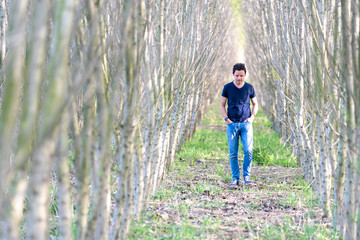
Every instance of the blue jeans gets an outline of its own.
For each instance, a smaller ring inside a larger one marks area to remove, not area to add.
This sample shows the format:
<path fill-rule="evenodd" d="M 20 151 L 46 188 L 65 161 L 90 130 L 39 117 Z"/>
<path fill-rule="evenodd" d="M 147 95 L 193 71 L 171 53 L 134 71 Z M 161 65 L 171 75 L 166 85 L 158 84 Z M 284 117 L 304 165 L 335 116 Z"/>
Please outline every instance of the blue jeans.
<path fill-rule="evenodd" d="M 244 158 L 243 165 L 243 177 L 250 176 L 251 166 L 252 162 L 253 148 L 253 132 L 252 123 L 247 121 L 248 122 L 237 123 L 233 122 L 233 123 L 227 125 L 227 135 L 229 150 L 229 158 L 232 174 L 232 180 L 239 180 L 239 166 L 238 159 L 239 141 L 239 137 L 241 137 L 241 141 L 243 145 Z"/>

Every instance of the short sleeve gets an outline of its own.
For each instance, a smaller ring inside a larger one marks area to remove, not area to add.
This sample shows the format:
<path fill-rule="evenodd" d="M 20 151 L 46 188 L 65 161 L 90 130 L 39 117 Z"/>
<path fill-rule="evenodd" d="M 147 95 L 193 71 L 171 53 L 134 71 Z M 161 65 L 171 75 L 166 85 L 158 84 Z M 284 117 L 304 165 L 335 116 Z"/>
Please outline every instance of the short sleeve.
<path fill-rule="evenodd" d="M 225 85 L 222 92 L 222 96 L 228 98 L 228 93 L 227 88 Z"/>
<path fill-rule="evenodd" d="M 256 97 L 255 91 L 253 86 L 251 86 L 250 92 L 249 96 L 250 94 L 250 98 L 252 98 Z"/>

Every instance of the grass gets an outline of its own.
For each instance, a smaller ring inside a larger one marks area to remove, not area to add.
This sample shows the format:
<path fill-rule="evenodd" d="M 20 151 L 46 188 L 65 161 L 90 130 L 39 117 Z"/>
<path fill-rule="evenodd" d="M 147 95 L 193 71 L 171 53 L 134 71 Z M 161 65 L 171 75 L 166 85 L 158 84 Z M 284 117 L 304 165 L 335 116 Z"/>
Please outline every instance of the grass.
<path fill-rule="evenodd" d="M 185 214 L 184 220 L 177 224 L 169 223 L 165 221 L 167 215 L 151 214 L 142 217 L 145 219 L 152 219 L 155 224 L 150 225 L 145 222 L 138 222 L 138 224 L 132 226 L 132 233 L 129 238 L 138 239 L 159 239 L 159 234 L 161 239 L 203 239 L 199 237 L 204 235 L 206 235 L 216 231 L 216 230 L 220 225 L 219 221 L 210 217 L 201 217 L 197 219 L 189 218 L 186 215 L 189 207 L 184 204 L 180 206 L 179 211 Z"/>
<path fill-rule="evenodd" d="M 227 151 L 228 151 L 226 143 L 226 136 L 223 132 L 214 130 L 204 129 L 199 129 L 194 135 L 192 139 L 184 144 L 181 148 L 180 152 L 177 156 L 182 159 L 185 159 L 193 163 L 198 160 L 205 159 L 210 159 L 214 158 L 221 159 L 225 159 L 227 155 Z"/>
<path fill-rule="evenodd" d="M 300 240 L 317 239 L 321 239 L 325 240 L 332 239 L 340 239 L 340 236 L 329 227 L 325 227 L 321 226 L 311 223 L 306 223 L 304 226 L 302 231 L 299 231 L 298 226 L 294 225 L 290 218 L 286 218 L 284 224 L 274 225 L 265 224 L 263 231 L 258 234 L 255 239 L 296 239 Z M 255 231 L 250 225 L 251 231 L 255 232 Z"/>
<path fill-rule="evenodd" d="M 261 166 L 270 166 L 268 165 L 276 166 L 293 167 L 297 167 L 295 157 L 291 153 L 291 149 L 280 139 L 275 131 L 271 129 L 272 124 L 265 115 L 263 111 L 260 109 L 255 119 L 253 124 L 254 134 L 254 141 L 253 158 L 253 162 Z"/>
<path fill-rule="evenodd" d="M 183 145 L 170 169 L 170 172 L 153 197 L 139 220 L 133 221 L 128 239 L 241 239 L 245 238 L 258 239 L 339 239 L 337 232 L 331 229 L 329 222 L 322 218 L 320 204 L 316 194 L 303 179 L 301 172 L 296 166 L 296 159 L 291 154 L 291 150 L 282 142 L 271 128 L 271 123 L 260 110 L 253 123 L 254 133 L 253 179 L 260 184 L 256 187 L 243 187 L 239 190 L 233 190 L 226 188 L 231 176 L 228 160 L 228 152 L 226 134 L 226 125 L 219 112 L 219 105 L 217 101 L 211 107 L 204 117 L 201 125 L 191 139 Z M 240 149 L 239 160 L 243 157 Z"/>

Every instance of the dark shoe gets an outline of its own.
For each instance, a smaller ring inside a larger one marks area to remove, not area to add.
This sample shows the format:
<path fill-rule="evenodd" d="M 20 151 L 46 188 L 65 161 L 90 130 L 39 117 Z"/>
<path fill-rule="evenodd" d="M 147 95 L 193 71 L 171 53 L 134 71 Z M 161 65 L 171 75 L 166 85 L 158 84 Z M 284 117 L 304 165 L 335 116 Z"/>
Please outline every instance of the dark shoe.
<path fill-rule="evenodd" d="M 246 176 L 244 179 L 244 182 L 246 186 L 255 186 L 256 184 L 250 180 L 250 176 Z"/>
<path fill-rule="evenodd" d="M 239 180 L 235 180 L 237 179 L 233 180 L 231 184 L 230 183 L 229 188 L 238 188 L 240 184 L 239 185 Z"/>

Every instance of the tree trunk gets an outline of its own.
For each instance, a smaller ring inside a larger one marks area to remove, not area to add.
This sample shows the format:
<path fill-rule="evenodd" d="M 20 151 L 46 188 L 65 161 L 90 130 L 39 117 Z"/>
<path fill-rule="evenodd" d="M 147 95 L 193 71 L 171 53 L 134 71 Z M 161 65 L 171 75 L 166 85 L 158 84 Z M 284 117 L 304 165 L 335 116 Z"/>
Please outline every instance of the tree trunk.
<path fill-rule="evenodd" d="M 9 20 L 9 29 L 7 42 L 10 44 L 5 61 L 5 67 L 3 64 L 4 74 L 0 76 L 2 85 L 4 84 L 3 91 L 4 95 L 1 96 L 2 104 L 0 123 L 0 206 L 2 206 L 2 201 L 7 190 L 6 190 L 8 182 L 7 180 L 7 176 L 11 170 L 11 165 L 10 158 L 12 147 L 12 143 L 14 136 L 15 126 L 18 113 L 21 93 L 21 87 L 24 77 L 23 73 L 24 69 L 24 57 L 26 44 L 25 39 L 25 19 L 28 0 L 20 0 L 12 3 L 12 7 Z M 16 41 L 13 39 L 16 35 Z"/>
<path fill-rule="evenodd" d="M 59 224 L 58 222 L 59 230 L 59 239 L 72 239 L 72 223 L 73 207 L 72 203 L 69 189 L 71 189 L 70 182 L 70 173 L 68 161 L 68 157 L 66 145 L 67 143 L 67 131 L 69 119 L 68 118 L 68 113 L 64 113 L 61 126 L 60 125 L 59 137 L 56 142 L 55 159 L 55 164 L 57 183 L 57 192 L 56 192 L 59 214 Z"/>

